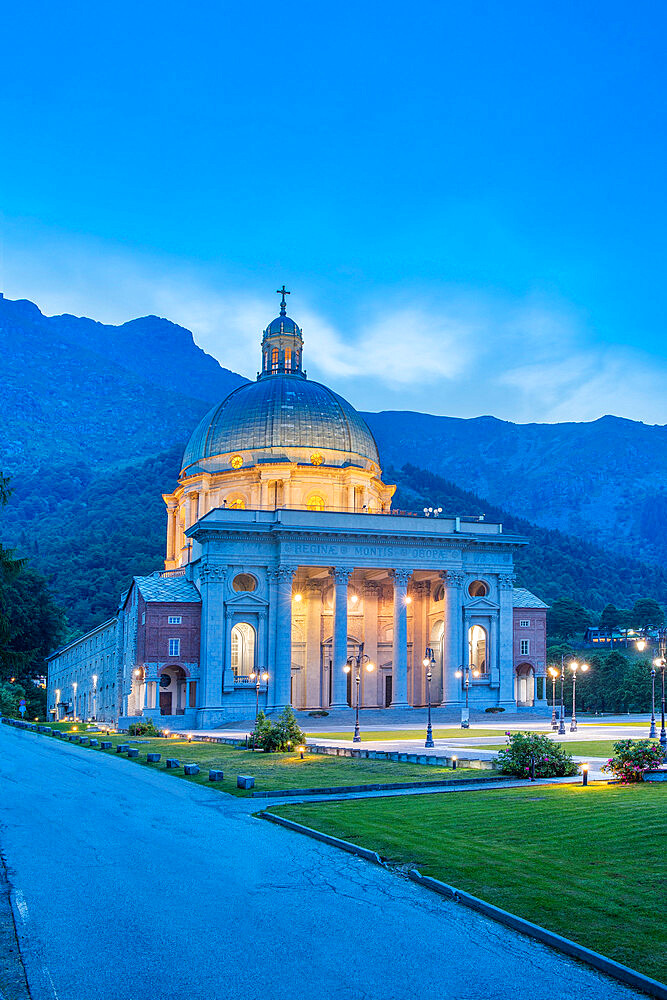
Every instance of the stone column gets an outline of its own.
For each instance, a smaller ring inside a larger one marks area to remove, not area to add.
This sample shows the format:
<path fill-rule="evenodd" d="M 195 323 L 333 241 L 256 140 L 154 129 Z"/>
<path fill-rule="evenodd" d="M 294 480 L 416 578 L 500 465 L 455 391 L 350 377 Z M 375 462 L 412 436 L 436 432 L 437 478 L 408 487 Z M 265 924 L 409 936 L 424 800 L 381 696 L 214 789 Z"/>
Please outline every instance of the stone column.
<path fill-rule="evenodd" d="M 321 673 L 321 620 L 322 594 L 321 583 L 316 580 L 311 580 L 306 583 L 306 601 L 305 660 L 304 664 L 305 674 L 305 706 L 310 709 L 320 708 L 322 704 Z"/>
<path fill-rule="evenodd" d="M 186 530 L 194 524 L 196 520 L 196 507 L 197 495 L 194 491 L 188 493 L 185 498 L 184 509 L 184 526 Z"/>
<path fill-rule="evenodd" d="M 422 706 L 426 704 L 426 682 L 425 677 L 426 671 L 423 665 L 424 651 L 429 644 L 428 625 L 428 599 L 430 591 L 430 581 L 418 581 L 413 584 L 413 602 L 412 606 L 413 616 L 412 674 L 412 688 L 409 694 L 412 706 Z M 433 696 L 433 683 L 431 695 Z"/>
<path fill-rule="evenodd" d="M 393 637 L 392 674 L 392 708 L 402 708 L 409 707 L 407 692 L 407 605 L 406 601 L 408 583 L 412 575 L 412 571 L 400 569 L 392 571 L 394 586 L 394 614 Z"/>
<path fill-rule="evenodd" d="M 443 641 L 443 704 L 459 704 L 464 697 L 462 683 L 455 675 L 460 666 L 468 660 L 463 655 L 462 622 L 462 588 L 465 575 L 459 571 L 447 571 L 442 574 L 445 590 L 445 617 Z"/>
<path fill-rule="evenodd" d="M 275 674 L 273 688 L 276 707 L 281 708 L 290 704 L 291 687 L 292 639 L 292 582 L 297 567 L 283 566 L 277 569 Z"/>
<path fill-rule="evenodd" d="M 372 673 L 365 672 L 362 681 L 362 705 L 376 707 L 382 704 L 380 688 L 381 681 L 380 672 L 380 665 L 378 661 L 378 608 L 379 584 L 373 581 L 365 581 L 363 590 L 364 602 L 364 650 L 376 667 Z"/>
<path fill-rule="evenodd" d="M 499 626 L 498 649 L 499 675 L 500 682 L 498 696 L 499 704 L 508 707 L 513 707 L 515 703 L 514 682 L 513 629 L 513 590 L 515 579 L 512 573 L 499 574 L 498 580 L 499 588 Z"/>
<path fill-rule="evenodd" d="M 201 684 L 197 725 L 207 729 L 208 722 L 207 713 L 211 710 L 220 709 L 222 702 L 224 659 L 224 587 L 227 575 L 225 567 L 207 564 L 202 567 L 199 582 L 202 603 L 201 612 L 200 668 Z"/>
<path fill-rule="evenodd" d="M 266 480 L 260 478 L 260 509 L 265 509 L 268 505 L 267 496 L 268 498 L 268 484 Z"/>
<path fill-rule="evenodd" d="M 174 505 L 170 504 L 167 509 L 168 520 L 167 531 L 167 540 L 166 559 L 170 562 L 176 558 L 175 549 L 176 551 L 176 509 Z"/>
<path fill-rule="evenodd" d="M 347 660 L 347 647 L 348 625 L 347 617 L 348 601 L 348 585 L 352 570 L 338 567 L 331 570 L 334 582 L 334 625 L 333 632 L 332 665 L 333 676 L 331 709 L 347 708 L 347 676 L 343 669 Z"/>

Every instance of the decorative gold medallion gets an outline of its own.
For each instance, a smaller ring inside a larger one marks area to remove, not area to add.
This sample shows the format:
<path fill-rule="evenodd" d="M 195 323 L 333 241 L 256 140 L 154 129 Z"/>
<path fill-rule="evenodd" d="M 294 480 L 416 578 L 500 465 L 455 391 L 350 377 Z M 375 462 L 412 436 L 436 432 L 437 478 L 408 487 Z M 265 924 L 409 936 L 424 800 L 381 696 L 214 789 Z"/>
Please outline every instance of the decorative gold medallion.
<path fill-rule="evenodd" d="M 311 455 L 310 460 L 312 465 L 317 466 L 321 465 L 324 460 L 322 454 L 318 452 L 316 452 Z"/>
<path fill-rule="evenodd" d="M 243 464 L 243 458 L 239 455 L 234 455 L 231 459 L 231 466 L 235 469 L 239 469 Z"/>

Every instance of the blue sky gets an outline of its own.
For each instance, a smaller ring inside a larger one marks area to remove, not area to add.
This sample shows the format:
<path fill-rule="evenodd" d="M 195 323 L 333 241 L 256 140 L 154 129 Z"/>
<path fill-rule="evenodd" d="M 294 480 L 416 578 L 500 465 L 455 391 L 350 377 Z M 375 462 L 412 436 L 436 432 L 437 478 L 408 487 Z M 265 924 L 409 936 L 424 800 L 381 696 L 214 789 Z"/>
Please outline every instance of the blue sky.
<path fill-rule="evenodd" d="M 465 416 L 489 413 L 515 420 L 593 419 L 606 411 L 663 424 L 667 346 L 665 336 L 665 5 L 577 3 L 262 3 L 121 3 L 30 4 L 3 14 L 6 44 L 0 68 L 2 243 L 0 280 L 8 297 L 31 297 L 47 313 L 69 311 L 116 323 L 153 311 L 193 328 L 197 340 L 224 364 L 254 374 L 259 332 L 275 311 L 273 290 L 284 281 L 293 291 L 290 311 L 304 327 L 308 370 L 365 408 L 409 408 Z"/>

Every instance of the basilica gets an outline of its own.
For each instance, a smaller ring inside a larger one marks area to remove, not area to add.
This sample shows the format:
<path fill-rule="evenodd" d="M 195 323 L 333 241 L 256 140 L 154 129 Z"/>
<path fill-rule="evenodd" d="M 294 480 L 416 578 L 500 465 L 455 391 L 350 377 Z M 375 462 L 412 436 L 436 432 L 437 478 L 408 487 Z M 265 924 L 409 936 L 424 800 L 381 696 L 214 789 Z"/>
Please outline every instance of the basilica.
<path fill-rule="evenodd" d="M 395 487 L 384 482 L 377 444 L 364 419 L 346 400 L 324 385 L 308 379 L 303 366 L 303 332 L 287 314 L 284 286 L 279 315 L 264 329 L 258 379 L 237 388 L 203 417 L 186 446 L 177 488 L 164 496 L 167 524 L 165 569 L 132 580 L 114 618 L 49 656 L 49 706 L 52 718 L 96 719 L 125 725 L 141 716 L 172 729 L 206 729 L 253 717 L 258 707 L 271 711 L 287 705 L 310 711 L 348 708 L 418 707 L 430 703 L 458 709 L 545 707 L 546 605 L 527 590 L 515 587 L 512 556 L 525 540 L 480 517 L 391 510 Z"/>

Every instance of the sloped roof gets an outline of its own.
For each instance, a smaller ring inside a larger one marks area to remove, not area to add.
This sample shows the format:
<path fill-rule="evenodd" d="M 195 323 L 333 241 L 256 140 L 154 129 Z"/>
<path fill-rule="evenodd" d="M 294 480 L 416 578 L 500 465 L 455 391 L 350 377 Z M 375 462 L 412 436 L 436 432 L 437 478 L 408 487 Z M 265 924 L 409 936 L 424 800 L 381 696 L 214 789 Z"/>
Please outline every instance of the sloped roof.
<path fill-rule="evenodd" d="M 539 609 L 546 609 L 550 607 L 525 588 L 513 588 L 513 608 Z"/>
<path fill-rule="evenodd" d="M 194 584 L 182 576 L 164 577 L 157 574 L 143 577 L 135 576 L 133 581 L 146 602 L 176 602 L 201 603 L 201 597 Z"/>

